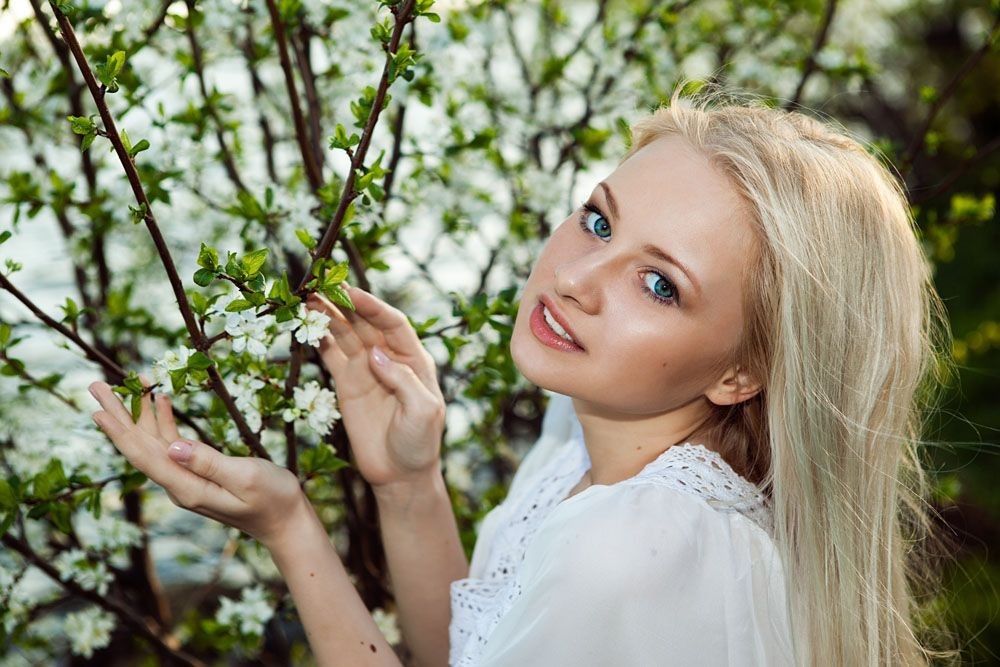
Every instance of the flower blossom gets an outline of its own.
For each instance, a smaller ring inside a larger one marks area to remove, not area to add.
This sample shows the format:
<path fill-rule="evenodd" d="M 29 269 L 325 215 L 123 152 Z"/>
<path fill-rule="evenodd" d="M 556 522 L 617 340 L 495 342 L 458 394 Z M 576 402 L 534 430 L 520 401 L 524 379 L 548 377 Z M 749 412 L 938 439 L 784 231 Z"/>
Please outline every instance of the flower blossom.
<path fill-rule="evenodd" d="M 334 392 L 322 387 L 315 381 L 311 381 L 302 386 L 295 387 L 293 391 L 294 407 L 285 409 L 283 413 L 283 419 L 287 422 L 292 421 L 298 418 L 305 419 L 308 426 L 319 434 L 324 435 L 330 431 L 333 422 L 341 417 L 336 405 L 336 396 Z"/>
<path fill-rule="evenodd" d="M 189 357 L 196 352 L 193 349 L 182 346 L 177 351 L 169 350 L 164 354 L 163 358 L 153 363 L 152 372 L 153 381 L 162 385 L 162 390 L 167 391 L 171 390 L 172 384 L 169 375 L 170 371 L 182 370 L 187 368 Z"/>
<path fill-rule="evenodd" d="M 65 633 L 70 640 L 72 653 L 87 658 L 91 658 L 94 650 L 107 646 L 110 642 L 111 632 L 115 626 L 115 617 L 94 605 L 82 611 L 70 613 L 65 617 L 64 626 Z"/>
<path fill-rule="evenodd" d="M 326 334 L 329 330 L 328 327 L 331 318 L 323 312 L 306 308 L 304 304 L 300 306 L 297 321 L 298 326 L 295 330 L 295 338 L 300 343 L 305 343 L 314 347 L 318 347 L 320 341 Z"/>
<path fill-rule="evenodd" d="M 233 352 L 240 353 L 245 350 L 253 356 L 262 358 L 266 355 L 269 343 L 267 329 L 273 316 L 258 317 L 252 311 L 244 311 L 237 313 L 228 313 L 226 322 L 225 331 L 232 336 Z"/>
<path fill-rule="evenodd" d="M 243 590 L 240 601 L 222 597 L 215 619 L 220 624 L 236 628 L 240 634 L 261 636 L 266 622 L 273 616 L 274 610 L 266 598 L 263 588 L 259 585 Z"/>
<path fill-rule="evenodd" d="M 53 564 L 59 573 L 60 578 L 64 581 L 73 580 L 86 590 L 95 590 L 101 595 L 105 595 L 113 578 L 104 562 L 91 562 L 83 550 L 75 548 L 60 553 L 54 560 Z"/>

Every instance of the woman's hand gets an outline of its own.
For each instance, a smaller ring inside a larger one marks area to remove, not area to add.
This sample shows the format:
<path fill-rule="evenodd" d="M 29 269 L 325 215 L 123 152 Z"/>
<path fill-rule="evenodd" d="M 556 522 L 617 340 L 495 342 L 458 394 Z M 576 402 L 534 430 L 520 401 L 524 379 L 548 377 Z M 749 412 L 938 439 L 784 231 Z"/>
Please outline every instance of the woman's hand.
<path fill-rule="evenodd" d="M 445 403 L 438 382 L 434 359 L 421 344 L 418 335 L 402 312 L 361 289 L 347 286 L 348 293 L 357 311 L 339 308 L 321 295 L 311 294 L 306 307 L 324 312 L 331 318 L 330 331 L 321 341 L 320 354 L 336 385 L 338 405 L 361 474 L 377 490 L 401 483 L 422 482 L 439 471 L 440 449 L 445 417 Z"/>
<path fill-rule="evenodd" d="M 176 426 L 170 401 L 166 395 L 157 394 L 155 411 L 148 391 L 143 397 L 141 413 L 137 423 L 133 423 L 130 413 L 105 382 L 94 382 L 88 388 L 104 409 L 93 413 L 93 419 L 134 467 L 165 489 L 172 503 L 247 532 L 266 546 L 283 537 L 281 530 L 294 523 L 289 519 L 309 505 L 295 475 L 288 470 L 263 459 L 226 456 L 204 443 L 181 438 Z"/>

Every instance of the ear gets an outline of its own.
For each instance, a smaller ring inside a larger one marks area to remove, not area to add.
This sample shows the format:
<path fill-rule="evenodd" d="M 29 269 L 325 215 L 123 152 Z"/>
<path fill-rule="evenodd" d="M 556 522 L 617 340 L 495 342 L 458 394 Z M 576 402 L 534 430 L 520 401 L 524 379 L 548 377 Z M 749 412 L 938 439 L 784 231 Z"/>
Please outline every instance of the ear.
<path fill-rule="evenodd" d="M 756 395 L 762 389 L 762 385 L 754 380 L 750 375 L 739 367 L 734 367 L 727 370 L 718 381 L 706 390 L 704 394 L 708 400 L 717 405 L 734 405 L 749 399 Z"/>

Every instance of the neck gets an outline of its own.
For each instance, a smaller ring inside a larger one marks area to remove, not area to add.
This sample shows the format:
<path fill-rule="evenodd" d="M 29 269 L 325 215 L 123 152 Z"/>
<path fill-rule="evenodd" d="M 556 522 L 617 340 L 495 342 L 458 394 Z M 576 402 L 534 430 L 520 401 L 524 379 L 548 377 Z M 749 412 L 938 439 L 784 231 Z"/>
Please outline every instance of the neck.
<path fill-rule="evenodd" d="M 574 408 L 581 424 L 585 443 L 591 463 L 586 484 L 611 485 L 634 476 L 671 446 L 689 441 L 696 433 L 704 421 L 704 407 L 697 400 L 671 411 L 641 415 L 611 412 L 604 406 L 573 397 Z"/>

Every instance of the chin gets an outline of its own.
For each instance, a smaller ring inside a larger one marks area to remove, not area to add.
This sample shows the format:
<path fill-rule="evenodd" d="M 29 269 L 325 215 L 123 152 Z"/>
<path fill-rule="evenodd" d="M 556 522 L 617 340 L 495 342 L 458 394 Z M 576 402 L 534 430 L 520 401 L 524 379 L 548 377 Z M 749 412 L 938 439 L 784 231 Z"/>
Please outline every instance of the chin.
<path fill-rule="evenodd" d="M 540 388 L 566 395 L 573 395 L 576 390 L 572 383 L 579 383 L 579 376 L 576 369 L 567 367 L 563 370 L 556 368 L 543 345 L 535 339 L 530 331 L 523 332 L 515 326 L 511 337 L 509 350 L 512 361 L 523 377 Z"/>

